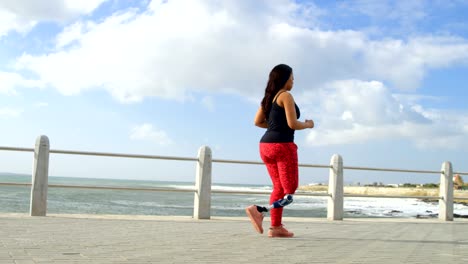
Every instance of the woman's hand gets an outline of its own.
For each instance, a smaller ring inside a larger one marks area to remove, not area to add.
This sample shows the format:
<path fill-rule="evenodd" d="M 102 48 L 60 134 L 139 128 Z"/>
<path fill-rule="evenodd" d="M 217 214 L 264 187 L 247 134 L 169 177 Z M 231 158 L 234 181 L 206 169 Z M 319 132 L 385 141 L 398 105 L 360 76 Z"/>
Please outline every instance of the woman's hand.
<path fill-rule="evenodd" d="M 306 120 L 308 119 L 305 120 L 306 128 L 313 128 L 314 127 L 314 123 L 313 120 Z"/>
<path fill-rule="evenodd" d="M 255 126 L 257 126 L 263 128 L 268 128 L 268 124 L 267 123 L 266 118 L 261 107 L 262 106 L 260 106 L 255 116 L 254 121 Z"/>

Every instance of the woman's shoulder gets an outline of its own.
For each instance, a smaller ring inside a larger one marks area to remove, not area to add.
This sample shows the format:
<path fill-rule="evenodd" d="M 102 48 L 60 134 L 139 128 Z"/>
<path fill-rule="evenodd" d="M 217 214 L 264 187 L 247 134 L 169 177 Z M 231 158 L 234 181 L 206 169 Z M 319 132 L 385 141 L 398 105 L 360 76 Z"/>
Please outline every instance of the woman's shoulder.
<path fill-rule="evenodd" d="M 283 91 L 278 97 L 279 100 L 293 100 L 294 102 L 294 99 L 292 95 L 289 91 Z"/>
<path fill-rule="evenodd" d="M 276 101 L 276 102 L 280 107 L 284 108 L 285 103 L 286 104 L 290 104 L 291 102 L 295 104 L 294 99 L 289 91 L 283 91 L 278 97 Z"/>

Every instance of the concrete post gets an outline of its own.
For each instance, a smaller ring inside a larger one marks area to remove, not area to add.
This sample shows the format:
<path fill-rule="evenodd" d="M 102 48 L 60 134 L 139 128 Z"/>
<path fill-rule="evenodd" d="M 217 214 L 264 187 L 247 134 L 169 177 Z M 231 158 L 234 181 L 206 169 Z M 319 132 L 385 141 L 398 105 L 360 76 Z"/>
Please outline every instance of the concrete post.
<path fill-rule="evenodd" d="M 32 176 L 31 200 L 30 203 L 30 216 L 46 216 L 47 208 L 47 201 L 48 179 L 49 157 L 49 153 L 50 149 L 49 140 L 47 136 L 41 135 L 36 139 L 34 155 L 34 160 Z"/>
<path fill-rule="evenodd" d="M 329 197 L 328 197 L 327 220 L 343 220 L 343 199 L 344 195 L 343 184 L 343 164 L 342 157 L 336 154 L 332 156 L 331 163 L 331 167 L 329 173 L 329 186 L 328 191 Z"/>
<path fill-rule="evenodd" d="M 210 219 L 211 201 L 211 185 L 212 181 L 211 177 L 212 167 L 212 157 L 211 150 L 208 146 L 203 146 L 199 149 L 198 156 L 198 160 L 196 176 L 196 189 L 194 201 L 194 219 Z"/>
<path fill-rule="evenodd" d="M 454 198 L 453 183 L 453 175 L 452 164 L 449 162 L 444 162 L 442 165 L 442 173 L 440 179 L 440 186 L 439 195 L 442 199 L 439 199 L 439 219 L 443 221 L 453 221 L 453 202 Z"/>

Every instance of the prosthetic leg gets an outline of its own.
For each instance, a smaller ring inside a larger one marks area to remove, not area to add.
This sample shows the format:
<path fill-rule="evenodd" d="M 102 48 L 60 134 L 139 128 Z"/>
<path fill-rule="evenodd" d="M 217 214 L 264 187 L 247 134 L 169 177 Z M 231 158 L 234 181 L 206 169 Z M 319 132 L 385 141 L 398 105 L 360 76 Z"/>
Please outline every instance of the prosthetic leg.
<path fill-rule="evenodd" d="M 276 208 L 280 208 L 288 205 L 293 202 L 293 195 L 287 194 L 281 199 L 276 201 L 271 205 L 267 207 L 260 206 L 256 205 L 251 205 L 245 209 L 246 213 L 250 220 L 253 226 L 258 233 L 263 233 L 263 229 L 262 224 L 264 216 L 267 213 L 272 209 Z M 290 233 L 282 227 L 277 227 L 282 230 L 269 230 L 269 236 L 272 237 L 281 236 L 286 237 L 290 237 L 294 234 Z M 277 233 L 271 233 L 275 231 Z"/>
<path fill-rule="evenodd" d="M 287 194 L 281 199 L 276 201 L 271 205 L 267 207 L 257 206 L 257 210 L 262 213 L 266 213 L 270 211 L 271 209 L 276 208 L 280 208 L 288 205 L 292 203 L 293 201 L 293 195 L 291 194 Z"/>

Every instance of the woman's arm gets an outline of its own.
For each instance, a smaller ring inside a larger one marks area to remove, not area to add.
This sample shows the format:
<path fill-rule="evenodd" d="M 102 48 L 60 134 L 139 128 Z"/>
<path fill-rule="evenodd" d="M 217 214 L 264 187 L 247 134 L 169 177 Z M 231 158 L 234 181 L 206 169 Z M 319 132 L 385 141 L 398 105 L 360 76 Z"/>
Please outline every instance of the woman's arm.
<path fill-rule="evenodd" d="M 254 123 L 257 126 L 263 128 L 268 128 L 268 126 L 265 115 L 264 114 L 261 106 L 260 106 L 255 116 Z"/>
<path fill-rule="evenodd" d="M 284 108 L 285 109 L 286 117 L 288 125 L 291 129 L 298 130 L 300 130 L 308 128 L 313 128 L 314 124 L 312 120 L 305 120 L 305 122 L 298 121 L 296 113 L 295 104 L 293 97 L 289 92 L 285 92 L 281 94 L 280 94 L 277 99 L 278 104 Z"/>

